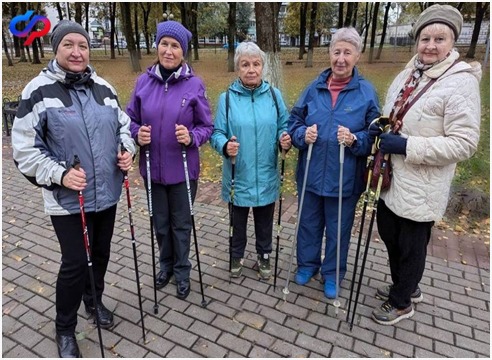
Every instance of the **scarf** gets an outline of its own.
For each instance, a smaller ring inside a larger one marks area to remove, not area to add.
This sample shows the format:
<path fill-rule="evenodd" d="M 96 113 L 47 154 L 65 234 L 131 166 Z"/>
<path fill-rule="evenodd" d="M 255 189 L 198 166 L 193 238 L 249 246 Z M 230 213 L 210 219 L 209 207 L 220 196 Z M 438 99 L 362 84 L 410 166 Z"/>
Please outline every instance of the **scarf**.
<path fill-rule="evenodd" d="M 403 117 L 407 110 L 411 99 L 415 96 L 414 92 L 421 80 L 424 72 L 445 60 L 451 54 L 447 54 L 445 58 L 434 63 L 430 64 L 423 64 L 418 57 L 415 58 L 414 63 L 414 68 L 405 82 L 403 87 L 398 94 L 395 101 L 389 116 L 391 126 L 393 133 L 398 133 L 402 126 Z"/>

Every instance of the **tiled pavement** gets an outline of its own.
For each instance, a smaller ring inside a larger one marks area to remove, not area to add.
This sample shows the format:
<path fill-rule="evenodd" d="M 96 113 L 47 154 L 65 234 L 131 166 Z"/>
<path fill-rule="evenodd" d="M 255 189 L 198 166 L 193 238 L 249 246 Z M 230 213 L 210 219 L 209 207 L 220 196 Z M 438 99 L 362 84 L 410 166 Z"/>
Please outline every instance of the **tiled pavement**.
<path fill-rule="evenodd" d="M 345 318 L 355 253 L 355 237 L 350 250 L 348 272 L 340 293 L 341 306 L 337 316 L 331 301 L 324 298 L 320 281 L 311 281 L 308 286 L 300 287 L 290 281 L 290 293 L 284 302 L 282 291 L 286 281 L 297 207 L 295 198 L 286 198 L 283 205 L 283 228 L 280 241 L 279 274 L 276 291 L 273 287 L 273 279 L 267 282 L 260 281 L 252 268 L 255 261 L 254 243 L 248 244 L 243 278 L 228 281 L 228 219 L 226 205 L 218 198 L 219 190 L 217 184 L 201 183 L 195 206 L 195 218 L 206 299 L 210 301 L 206 308 L 202 308 L 195 253 L 192 245 L 192 292 L 186 301 L 177 300 L 173 282 L 158 293 L 158 315 L 153 314 L 154 297 L 152 283 L 150 235 L 145 193 L 136 170 L 132 172 L 131 191 L 143 303 L 146 343 L 142 337 L 132 250 L 125 197 L 120 202 L 106 283 L 104 302 L 115 313 L 115 327 L 110 330 L 101 330 L 106 357 L 383 357 L 490 357 L 490 299 L 489 244 L 480 238 L 461 237 L 437 229 L 429 246 L 429 256 L 421 286 L 425 300 L 416 306 L 416 313 L 412 318 L 388 327 L 376 324 L 370 317 L 372 308 L 380 303 L 374 296 L 376 287 L 390 280 L 385 249 L 375 232 L 371 244 L 353 331 L 349 330 Z M 55 286 L 60 257 L 59 247 L 48 216 L 44 214 L 40 191 L 23 179 L 11 161 L 10 138 L 3 137 L 2 192 L 2 280 L 3 284 L 2 357 L 57 357 L 56 346 L 54 342 Z M 87 320 L 81 306 L 77 328 L 79 343 L 84 357 L 100 357 L 97 330 Z"/>

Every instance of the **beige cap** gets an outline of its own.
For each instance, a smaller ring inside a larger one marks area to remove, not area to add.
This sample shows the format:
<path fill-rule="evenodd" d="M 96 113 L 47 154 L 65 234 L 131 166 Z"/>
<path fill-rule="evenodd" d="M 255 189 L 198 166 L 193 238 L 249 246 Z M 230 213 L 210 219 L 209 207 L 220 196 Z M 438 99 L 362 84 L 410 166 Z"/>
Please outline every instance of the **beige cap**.
<path fill-rule="evenodd" d="M 442 5 L 436 4 L 429 7 L 421 13 L 419 17 L 413 26 L 412 30 L 409 34 L 416 40 L 421 30 L 425 27 L 431 24 L 436 23 L 441 23 L 449 26 L 454 33 L 456 41 L 460 35 L 463 23 L 463 18 L 461 14 L 455 7 L 448 5 Z"/>

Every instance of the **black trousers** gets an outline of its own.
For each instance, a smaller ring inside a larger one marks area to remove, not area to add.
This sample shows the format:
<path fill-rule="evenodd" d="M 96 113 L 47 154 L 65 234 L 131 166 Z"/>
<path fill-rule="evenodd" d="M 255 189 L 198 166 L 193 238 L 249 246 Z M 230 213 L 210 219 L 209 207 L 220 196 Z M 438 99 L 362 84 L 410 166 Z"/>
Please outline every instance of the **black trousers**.
<path fill-rule="evenodd" d="M 153 214 L 154 227 L 157 241 L 159 248 L 159 261 L 160 271 L 174 273 L 176 281 L 186 280 L 190 278 L 191 264 L 189 260 L 190 244 L 190 237 L 192 229 L 191 216 L 187 188 L 185 182 L 172 185 L 164 185 L 152 182 L 152 192 Z M 190 183 L 192 198 L 193 202 L 195 198 L 197 189 L 197 182 L 192 180 Z"/>
<path fill-rule="evenodd" d="M 256 238 L 256 250 L 258 255 L 271 254 L 272 248 L 273 216 L 274 216 L 275 202 L 265 206 L 253 207 L 254 222 Z M 233 258 L 243 258 L 247 242 L 247 224 L 250 207 L 244 207 L 234 206 L 233 233 L 231 254 Z"/>
<path fill-rule="evenodd" d="M 389 300 L 392 305 L 399 309 L 405 308 L 411 305 L 411 293 L 414 292 L 422 278 L 425 266 L 427 251 L 427 246 L 429 242 L 434 221 L 426 222 L 418 222 L 400 217 L 392 212 L 385 204 L 384 200 L 379 200 L 377 211 L 377 219 L 378 231 L 383 241 L 387 247 L 393 284 L 389 296 Z"/>
<path fill-rule="evenodd" d="M 82 223 L 80 214 L 61 216 L 51 216 L 51 220 L 60 245 L 62 257 L 56 287 L 56 332 L 61 335 L 69 335 L 74 333 L 77 323 L 77 314 L 82 298 L 87 305 L 93 305 L 91 286 L 88 269 L 88 262 L 83 235 Z M 100 304 L 104 288 L 104 279 L 110 256 L 110 246 L 114 228 L 116 209 L 116 205 L 104 211 L 86 213 L 86 218 L 96 292 L 97 300 Z"/>

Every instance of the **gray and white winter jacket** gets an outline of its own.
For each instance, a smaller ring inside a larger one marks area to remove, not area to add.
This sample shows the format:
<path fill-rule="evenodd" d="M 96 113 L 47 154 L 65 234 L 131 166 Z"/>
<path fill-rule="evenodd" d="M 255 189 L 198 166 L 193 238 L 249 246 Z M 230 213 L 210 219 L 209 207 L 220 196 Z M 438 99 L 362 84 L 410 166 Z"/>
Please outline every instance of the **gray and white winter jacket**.
<path fill-rule="evenodd" d="M 12 129 L 12 143 L 14 160 L 19 170 L 32 183 L 42 187 L 46 214 L 59 215 L 75 214 L 80 212 L 77 192 L 61 185 L 64 172 L 72 166 L 76 154 L 80 159 L 80 166 L 86 172 L 87 187 L 83 192 L 86 212 L 100 212 L 118 203 L 121 193 L 123 176 L 117 164 L 118 145 L 122 142 L 130 153 L 135 154 L 135 145 L 129 131 L 130 119 L 120 108 L 115 90 L 89 66 L 84 74 L 80 75 L 67 73 L 57 65 L 56 60 L 52 60 L 40 74 L 25 86 Z"/>
<path fill-rule="evenodd" d="M 424 72 L 423 78 L 415 91 L 416 95 L 433 78 L 438 78 L 436 82 L 420 97 L 404 116 L 403 120 L 402 135 L 408 137 L 406 155 L 391 154 L 393 173 L 390 189 L 380 195 L 387 205 L 397 216 L 420 222 L 439 221 L 445 213 L 448 201 L 450 188 L 457 163 L 471 157 L 475 152 L 479 143 L 481 112 L 479 82 L 482 74 L 480 64 L 475 62 L 470 64 L 461 61 L 451 66 L 459 57 L 459 53 L 453 50 L 447 59 Z M 412 70 L 414 62 L 414 57 L 395 79 L 389 89 L 383 111 L 384 115 L 388 116 L 399 92 Z"/>

